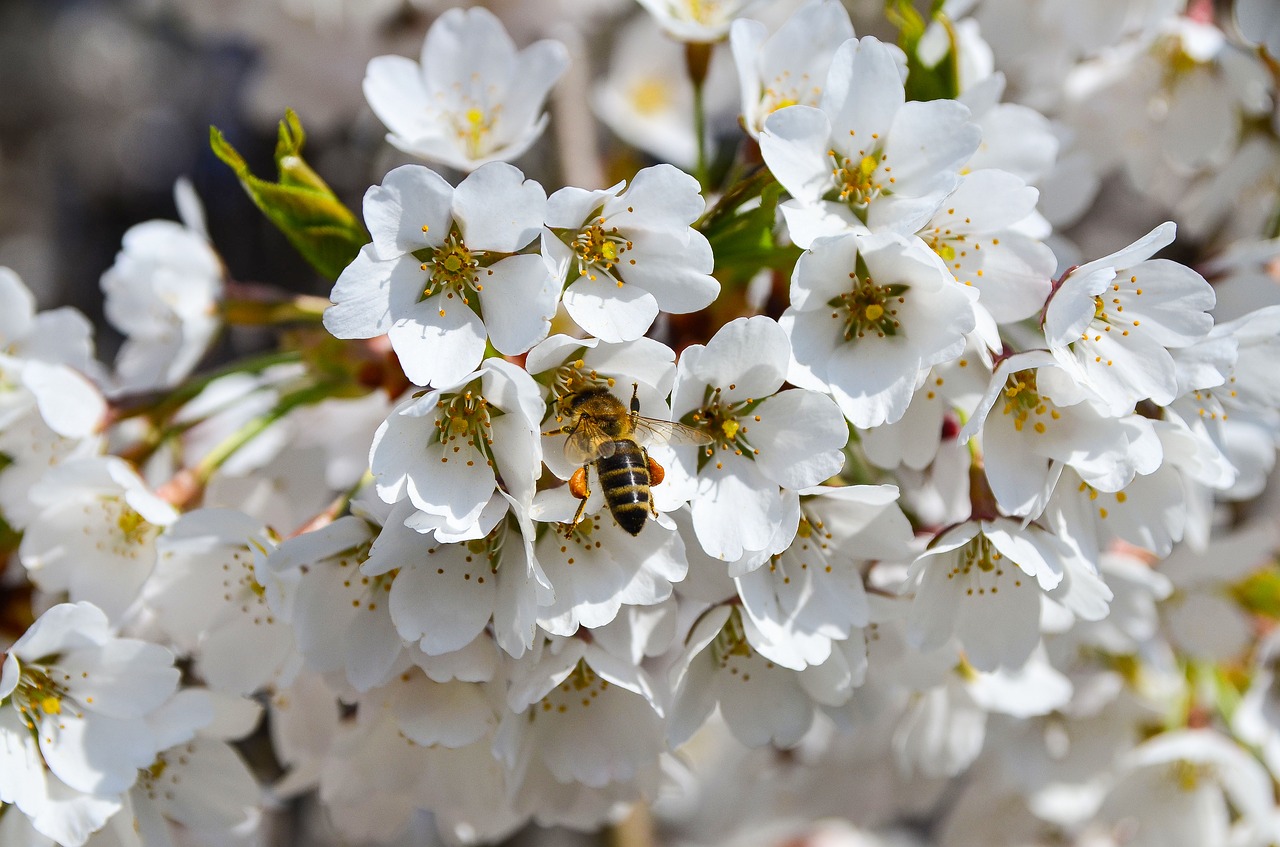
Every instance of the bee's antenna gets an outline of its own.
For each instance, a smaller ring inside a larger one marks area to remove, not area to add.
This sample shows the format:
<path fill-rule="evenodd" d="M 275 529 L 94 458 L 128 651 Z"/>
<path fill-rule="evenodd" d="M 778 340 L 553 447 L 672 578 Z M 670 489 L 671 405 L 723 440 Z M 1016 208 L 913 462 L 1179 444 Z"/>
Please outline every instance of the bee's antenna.
<path fill-rule="evenodd" d="M 633 393 L 630 402 L 630 411 L 632 416 L 638 416 L 640 409 L 638 397 L 638 382 L 633 383 Z"/>

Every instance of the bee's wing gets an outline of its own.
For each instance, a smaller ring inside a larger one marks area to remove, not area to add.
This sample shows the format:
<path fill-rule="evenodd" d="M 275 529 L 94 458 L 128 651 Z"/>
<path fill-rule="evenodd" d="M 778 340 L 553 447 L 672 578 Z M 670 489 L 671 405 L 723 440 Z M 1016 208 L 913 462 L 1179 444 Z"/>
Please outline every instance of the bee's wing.
<path fill-rule="evenodd" d="M 711 443 L 714 439 L 704 431 L 676 422 L 643 417 L 635 419 L 634 435 L 637 442 L 643 445 L 666 444 L 674 446 L 689 445 L 702 445 Z"/>
<path fill-rule="evenodd" d="M 569 434 L 564 445 L 564 455 L 575 464 L 584 465 L 599 458 L 610 456 L 614 451 L 612 439 L 600 429 L 600 427 L 589 419 L 583 418 Z"/>

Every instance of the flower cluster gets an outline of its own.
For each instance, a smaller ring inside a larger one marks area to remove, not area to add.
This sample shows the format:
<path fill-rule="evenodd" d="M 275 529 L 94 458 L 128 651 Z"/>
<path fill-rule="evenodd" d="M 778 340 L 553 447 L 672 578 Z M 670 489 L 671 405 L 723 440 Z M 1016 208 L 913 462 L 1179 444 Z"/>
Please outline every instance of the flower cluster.
<path fill-rule="evenodd" d="M 436 165 L 400 164 L 369 189 L 324 303 L 229 281 L 188 187 L 178 189 L 185 225 L 155 220 L 132 229 L 102 282 L 108 318 L 129 336 L 112 370 L 94 361 L 87 322 L 69 309 L 40 313 L 16 274 L 0 269 L 0 507 L 13 584 L 31 584 L 35 622 L 6 646 L 0 693 L 0 835 L 5 844 L 169 844 L 179 831 L 214 844 L 250 837 L 268 805 L 314 795 L 334 836 L 352 844 L 402 839 L 425 810 L 446 842 L 495 842 L 529 823 L 592 830 L 630 814 L 659 816 L 693 844 L 727 837 L 714 806 L 732 807 L 733 827 L 840 813 L 866 832 L 839 831 L 848 844 L 1280 845 L 1280 713 L 1276 685 L 1280 529 L 1266 504 L 1280 431 L 1280 307 L 1238 281 L 1280 250 L 1242 215 L 1196 209 L 1183 231 L 1250 236 L 1198 269 L 1159 255 L 1176 240 L 1171 221 L 1094 260 L 1063 234 L 1071 194 L 1121 168 L 1142 192 L 1161 197 L 1160 160 L 1183 167 L 1190 194 L 1229 179 L 1251 137 L 1276 148 L 1279 129 L 1225 124 L 1275 108 L 1275 16 L 1257 4 L 1237 4 L 1243 34 L 1270 43 L 1250 53 L 1210 21 L 1124 3 L 1126 60 L 1099 51 L 1101 29 L 1118 14 L 1107 4 L 982 2 L 960 21 L 949 3 L 930 20 L 891 2 L 899 45 L 862 35 L 837 0 L 756 11 L 752 4 L 642 1 L 643 11 L 683 47 L 695 174 L 660 162 L 606 188 L 555 184 L 509 163 L 540 143 L 544 100 L 569 63 L 569 50 L 548 40 L 518 50 L 497 16 L 481 8 L 445 11 L 427 33 L 420 63 L 390 55 L 370 62 L 363 90 L 396 149 Z M 321 179 L 289 147 L 301 130 L 283 123 L 280 186 L 332 227 L 253 195 L 319 269 L 347 219 Z M 290 325 L 277 350 L 192 377 L 220 328 L 240 322 Z M 714 121 L 713 58 L 736 62 L 741 123 L 733 156 Z M 1072 71 L 1061 92 L 1017 63 L 1026 38 L 1058 25 L 1045 56 Z M 268 788 L 229 742 L 273 763 Z M 933 841 L 892 830 L 927 817 Z M 1226 317 L 1215 293 L 1231 284 L 1235 311 Z"/>

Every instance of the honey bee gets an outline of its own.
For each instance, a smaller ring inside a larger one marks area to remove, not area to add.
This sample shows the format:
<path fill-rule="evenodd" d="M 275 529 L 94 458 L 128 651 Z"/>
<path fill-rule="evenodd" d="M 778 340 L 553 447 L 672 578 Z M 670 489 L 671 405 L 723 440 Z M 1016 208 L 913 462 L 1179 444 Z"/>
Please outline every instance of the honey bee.
<path fill-rule="evenodd" d="M 581 519 L 589 496 L 588 469 L 594 464 L 606 503 L 616 522 L 630 534 L 637 535 L 644 526 L 648 513 L 658 514 L 651 498 L 650 487 L 661 483 L 665 475 L 663 467 L 649 456 L 645 447 L 653 444 L 698 445 L 710 443 L 713 439 L 703 432 L 680 423 L 644 417 L 639 414 L 638 383 L 634 385 L 629 409 L 604 386 L 593 386 L 565 396 L 558 402 L 558 419 L 569 420 L 563 427 L 547 431 L 544 435 L 567 434 L 564 451 L 569 460 L 580 466 L 569 479 L 570 492 L 581 501 L 567 532 L 571 532 Z"/>

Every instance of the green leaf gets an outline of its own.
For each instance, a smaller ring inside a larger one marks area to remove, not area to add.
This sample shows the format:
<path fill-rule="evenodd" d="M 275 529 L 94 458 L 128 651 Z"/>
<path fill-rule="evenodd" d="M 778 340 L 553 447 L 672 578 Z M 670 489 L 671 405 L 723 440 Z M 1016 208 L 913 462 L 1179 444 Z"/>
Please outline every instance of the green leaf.
<path fill-rule="evenodd" d="M 919 55 L 919 43 L 927 28 L 927 21 L 914 7 L 910 0 L 886 0 L 886 18 L 899 29 L 898 44 L 907 56 L 908 75 L 905 83 L 907 100 L 955 99 L 959 93 L 958 43 L 951 21 L 942 12 L 943 3 L 936 0 L 930 4 L 930 18 L 946 30 L 949 46 L 943 57 L 932 66 L 924 64 Z"/>
<path fill-rule="evenodd" d="M 1259 570 L 1232 586 L 1230 590 L 1236 601 L 1251 613 L 1280 621 L 1280 566 L 1272 564 Z"/>
<path fill-rule="evenodd" d="M 342 203 L 319 175 L 306 163 L 300 154 L 306 136 L 295 112 L 288 110 L 279 125 L 279 134 L 274 156 L 279 174 L 277 182 L 270 182 L 253 175 L 244 159 L 230 144 L 216 127 L 210 127 L 210 142 L 213 152 L 234 171 L 253 202 L 283 233 L 304 258 L 329 280 L 335 280 L 370 239 L 357 217 Z"/>
<path fill-rule="evenodd" d="M 795 245 L 780 245 L 775 238 L 776 220 L 776 207 L 783 190 L 772 178 L 751 196 L 760 196 L 760 205 L 740 212 L 741 202 L 736 209 L 737 213 L 715 215 L 702 230 L 711 244 L 716 260 L 716 274 L 723 282 L 732 281 L 744 282 L 763 269 L 788 270 L 793 267 L 801 252 Z"/>

